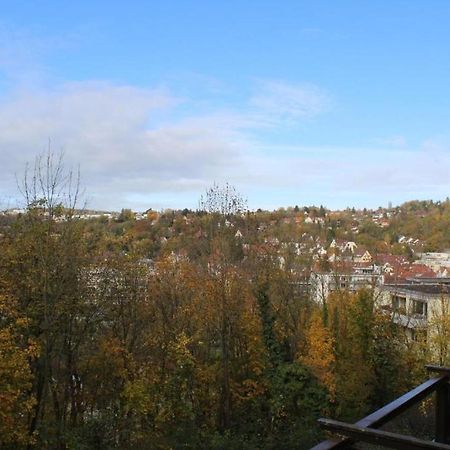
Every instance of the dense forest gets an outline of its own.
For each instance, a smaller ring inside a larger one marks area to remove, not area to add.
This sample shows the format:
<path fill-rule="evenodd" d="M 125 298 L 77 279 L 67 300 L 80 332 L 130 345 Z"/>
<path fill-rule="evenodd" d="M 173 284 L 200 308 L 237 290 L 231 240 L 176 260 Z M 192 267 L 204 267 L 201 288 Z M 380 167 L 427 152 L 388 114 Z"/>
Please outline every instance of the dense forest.
<path fill-rule="evenodd" d="M 377 309 L 373 291 L 335 292 L 324 305 L 312 302 L 303 282 L 315 263 L 313 248 L 340 238 L 351 239 L 373 251 L 401 254 L 413 259 L 417 250 L 439 250 L 450 247 L 450 202 L 411 202 L 395 208 L 381 208 L 376 211 L 350 210 L 331 212 L 320 206 L 249 212 L 241 196 L 230 186 L 211 188 L 200 201 L 199 211 L 148 211 L 141 221 L 126 209 L 113 218 L 101 217 L 84 220 L 78 219 L 76 178 L 65 172 L 62 164 L 50 156 L 38 160 L 33 172 L 26 174 L 22 188 L 27 204 L 23 214 L 0 216 L 0 447 L 6 449 L 121 449 L 134 448 L 169 449 L 306 449 L 325 437 L 315 422 L 322 416 L 354 421 L 424 380 L 424 365 L 433 359 L 421 341 L 407 341 L 388 315 Z M 398 242 L 401 235 L 415 237 L 411 245 Z M 373 218 L 388 221 L 381 226 Z"/>

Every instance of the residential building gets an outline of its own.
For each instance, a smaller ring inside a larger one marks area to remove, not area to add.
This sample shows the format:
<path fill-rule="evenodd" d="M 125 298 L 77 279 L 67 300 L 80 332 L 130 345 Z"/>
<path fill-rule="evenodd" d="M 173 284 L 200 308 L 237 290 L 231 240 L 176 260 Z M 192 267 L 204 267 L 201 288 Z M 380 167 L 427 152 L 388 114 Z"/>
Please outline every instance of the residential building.
<path fill-rule="evenodd" d="M 374 264 L 347 262 L 343 262 L 339 264 L 336 264 L 332 270 L 327 272 L 318 270 L 311 273 L 311 291 L 313 300 L 319 303 L 324 302 L 330 293 L 341 290 L 346 290 L 354 292 L 364 288 L 375 288 L 381 286 L 384 281 L 383 275 L 380 267 Z"/>
<path fill-rule="evenodd" d="M 392 314 L 393 320 L 404 329 L 410 339 L 415 339 L 418 332 L 429 333 L 435 332 L 434 328 L 441 318 L 449 313 L 450 301 L 450 278 L 435 278 L 410 278 L 401 283 L 386 284 L 378 288 L 380 306 L 386 311 Z"/>

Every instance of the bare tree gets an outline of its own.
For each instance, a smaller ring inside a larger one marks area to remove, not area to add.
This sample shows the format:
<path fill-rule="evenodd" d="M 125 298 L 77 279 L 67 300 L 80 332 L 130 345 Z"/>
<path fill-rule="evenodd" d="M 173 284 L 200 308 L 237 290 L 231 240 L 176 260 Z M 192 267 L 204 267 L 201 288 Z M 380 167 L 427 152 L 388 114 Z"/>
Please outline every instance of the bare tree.
<path fill-rule="evenodd" d="M 241 213 L 247 211 L 247 200 L 243 198 L 241 194 L 237 191 L 235 187 L 227 183 L 224 186 L 214 183 L 211 188 L 207 189 L 205 197 L 201 196 L 199 203 L 199 209 L 208 213 L 217 213 L 224 216 L 228 216 Z"/>
<path fill-rule="evenodd" d="M 79 167 L 75 173 L 72 169 L 66 170 L 64 166 L 64 152 L 54 153 L 49 146 L 47 152 L 41 154 L 36 157 L 33 165 L 26 164 L 23 178 L 17 182 L 19 190 L 24 198 L 28 211 L 38 209 L 51 218 L 63 213 L 69 217 L 73 215 L 80 196 L 80 172 Z"/>
<path fill-rule="evenodd" d="M 86 327 L 90 317 L 84 313 L 90 306 L 82 281 L 88 262 L 86 242 L 83 235 L 83 222 L 72 220 L 80 194 L 80 174 L 64 167 L 62 152 L 54 154 L 49 147 L 47 152 L 36 157 L 34 164 L 27 165 L 21 180 L 17 183 L 26 203 L 27 213 L 17 219 L 16 225 L 4 240 L 7 251 L 3 263 L 5 289 L 17 300 L 20 310 L 31 321 L 27 331 L 30 338 L 36 341 L 40 349 L 39 354 L 29 361 L 33 378 L 32 392 L 35 403 L 29 419 L 29 432 L 32 437 L 43 423 L 51 423 L 58 443 L 54 448 L 64 448 L 65 430 L 71 420 L 75 422 L 78 412 L 77 397 L 79 393 L 78 349 L 86 337 Z"/>

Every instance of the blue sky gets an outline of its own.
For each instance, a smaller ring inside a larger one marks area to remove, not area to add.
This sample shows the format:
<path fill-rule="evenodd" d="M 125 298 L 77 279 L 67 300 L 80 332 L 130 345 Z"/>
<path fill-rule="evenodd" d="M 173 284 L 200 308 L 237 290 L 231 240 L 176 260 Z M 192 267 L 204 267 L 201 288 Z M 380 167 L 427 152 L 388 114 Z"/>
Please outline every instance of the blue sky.
<path fill-rule="evenodd" d="M 3 2 L 0 20 L 0 163 L 3 168 L 0 184 L 0 203 L 8 205 L 16 201 L 15 175 L 51 141 L 54 150 L 64 149 L 67 165 L 80 165 L 89 207 L 102 209 L 196 207 L 199 197 L 213 182 L 234 184 L 248 199 L 251 207 L 275 208 L 288 205 L 323 204 L 334 209 L 349 206 L 375 207 L 417 198 L 443 199 L 450 192 L 450 88 L 449 83 L 450 3 L 446 1 L 264 1 L 198 1 L 68 2 Z"/>

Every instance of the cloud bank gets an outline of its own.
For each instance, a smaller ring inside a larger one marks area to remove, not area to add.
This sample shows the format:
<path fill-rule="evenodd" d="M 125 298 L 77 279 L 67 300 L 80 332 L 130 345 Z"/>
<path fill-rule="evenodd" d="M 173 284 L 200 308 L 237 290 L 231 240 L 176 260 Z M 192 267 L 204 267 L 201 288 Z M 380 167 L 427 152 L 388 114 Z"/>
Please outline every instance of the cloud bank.
<path fill-rule="evenodd" d="M 11 176 L 45 149 L 50 138 L 53 150 L 63 149 L 68 164 L 81 166 L 82 178 L 94 208 L 117 208 L 121 206 L 144 207 L 146 194 L 150 200 L 157 192 L 166 196 L 189 192 L 199 194 L 215 180 L 244 180 L 251 175 L 256 167 L 248 158 L 257 151 L 257 143 L 252 135 L 257 129 L 278 126 L 291 119 L 320 113 L 320 100 L 316 92 L 306 93 L 305 88 L 269 82 L 260 85 L 260 91 L 238 110 L 223 110 L 211 108 L 208 112 L 195 113 L 195 104 L 185 105 L 188 100 L 178 97 L 167 89 L 146 89 L 100 82 L 67 83 L 48 89 L 17 91 L 0 102 L 0 161 L 4 175 L 0 185 L 4 196 L 11 195 Z M 182 107 L 191 111 L 180 115 L 177 111 Z M 275 107 L 275 96 L 280 98 L 280 103 Z M 135 202 L 140 198 L 141 205 L 129 204 Z M 177 204 L 176 200 L 169 202 L 171 207 Z"/>
<path fill-rule="evenodd" d="M 286 129 L 292 134 L 297 124 L 312 120 L 330 110 L 332 103 L 329 95 L 316 86 L 288 83 L 276 80 L 257 80 L 249 96 L 233 108 L 202 103 L 201 107 L 189 96 L 180 96 L 168 88 L 145 88 L 101 82 L 63 83 L 50 88 L 19 89 L 0 99 L 0 163 L 3 175 L 0 180 L 0 199 L 16 199 L 14 173 L 20 174 L 26 163 L 45 150 L 50 138 L 53 151 L 64 150 L 67 165 L 81 166 L 82 184 L 87 192 L 88 206 L 100 209 L 186 207 L 196 207 L 199 196 L 214 182 L 232 182 L 249 198 L 250 206 L 271 208 L 284 205 L 322 203 L 333 207 L 351 204 L 364 205 L 364 199 L 376 202 L 380 196 L 395 201 L 415 197 L 435 197 L 445 193 L 450 160 L 445 142 L 426 141 L 414 149 L 407 147 L 406 138 L 388 138 L 372 148 L 316 147 L 302 145 L 300 136 L 290 144 L 266 141 L 262 136 L 267 129 L 281 137 Z"/>

